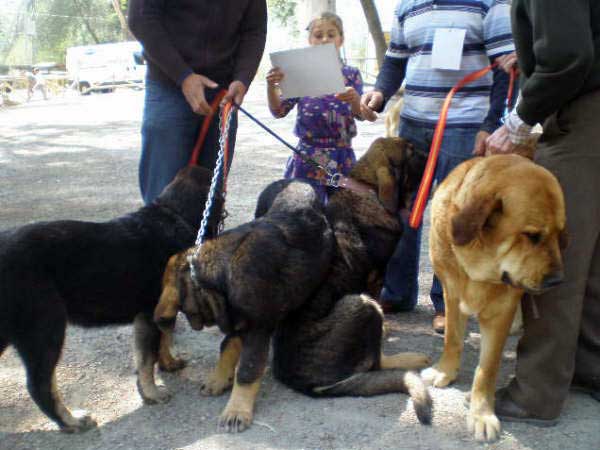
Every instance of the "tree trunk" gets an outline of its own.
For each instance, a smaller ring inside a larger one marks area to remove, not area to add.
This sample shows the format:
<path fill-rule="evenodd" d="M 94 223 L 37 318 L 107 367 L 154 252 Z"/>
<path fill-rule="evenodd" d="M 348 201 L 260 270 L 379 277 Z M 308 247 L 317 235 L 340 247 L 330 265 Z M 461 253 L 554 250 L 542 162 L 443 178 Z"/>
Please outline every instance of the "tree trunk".
<path fill-rule="evenodd" d="M 360 0 L 363 9 L 370 33 L 374 41 L 378 66 L 381 69 L 387 48 L 378 13 L 373 0 Z"/>
<path fill-rule="evenodd" d="M 130 40 L 134 38 L 130 31 L 128 27 L 127 22 L 122 11 L 120 7 L 120 0 L 111 0 L 112 5 L 119 20 L 121 27 L 124 40 Z"/>
<path fill-rule="evenodd" d="M 81 16 L 85 26 L 87 30 L 90 34 L 95 43 L 98 44 L 101 42 L 95 33 L 88 19 L 87 20 L 86 12 L 83 11 L 82 6 L 79 2 L 78 0 L 73 0 L 73 2 L 80 16 Z"/>

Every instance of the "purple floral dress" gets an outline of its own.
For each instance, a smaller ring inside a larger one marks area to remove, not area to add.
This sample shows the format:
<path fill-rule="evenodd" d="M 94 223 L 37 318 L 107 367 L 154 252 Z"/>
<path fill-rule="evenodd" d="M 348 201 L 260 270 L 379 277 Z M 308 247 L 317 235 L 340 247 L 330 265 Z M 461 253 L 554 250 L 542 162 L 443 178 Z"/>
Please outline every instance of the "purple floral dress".
<path fill-rule="evenodd" d="M 332 174 L 337 172 L 347 175 L 353 166 L 356 160 L 354 152 L 351 146 L 351 140 L 357 133 L 355 121 L 349 104 L 336 99 L 334 94 L 320 97 L 311 97 L 293 98 L 282 100 L 280 108 L 276 110 L 270 110 L 274 117 L 279 118 L 286 116 L 297 103 L 297 117 L 294 132 L 299 139 L 297 149 L 302 153 L 328 169 Z M 284 178 L 298 178 L 303 179 L 313 184 L 322 200 L 327 200 L 327 175 L 321 170 L 302 160 L 297 154 L 293 154 L 288 160 L 284 174 Z M 352 87 L 362 96 L 363 86 L 360 70 L 343 64 L 342 71 L 346 86 Z"/>

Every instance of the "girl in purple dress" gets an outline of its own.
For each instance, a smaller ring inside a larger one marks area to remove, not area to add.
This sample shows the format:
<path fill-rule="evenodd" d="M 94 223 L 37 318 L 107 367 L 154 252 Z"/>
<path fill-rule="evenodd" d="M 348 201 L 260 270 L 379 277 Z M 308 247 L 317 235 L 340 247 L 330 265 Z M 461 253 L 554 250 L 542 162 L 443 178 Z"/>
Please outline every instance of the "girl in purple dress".
<path fill-rule="evenodd" d="M 285 74 L 277 67 L 273 67 L 267 74 L 268 96 L 269 107 L 274 117 L 279 118 L 286 116 L 297 104 L 297 117 L 294 132 L 299 139 L 297 149 L 302 153 L 328 169 L 332 173 L 348 174 L 356 161 L 354 152 L 351 146 L 351 139 L 357 134 L 355 118 L 362 120 L 360 97 L 362 93 L 362 79 L 359 69 L 343 64 L 342 71 L 345 80 L 346 90 L 342 93 L 317 97 L 309 97 L 282 99 L 278 87 Z M 338 50 L 344 42 L 342 20 L 335 14 L 326 12 L 311 21 L 308 27 L 310 45 L 319 45 L 333 43 Z M 288 160 L 284 174 L 284 178 L 300 178 L 312 183 L 323 202 L 327 200 L 327 174 L 309 163 L 304 162 L 300 156 L 294 153 Z M 365 119 L 374 120 L 374 117 L 364 115 Z"/>

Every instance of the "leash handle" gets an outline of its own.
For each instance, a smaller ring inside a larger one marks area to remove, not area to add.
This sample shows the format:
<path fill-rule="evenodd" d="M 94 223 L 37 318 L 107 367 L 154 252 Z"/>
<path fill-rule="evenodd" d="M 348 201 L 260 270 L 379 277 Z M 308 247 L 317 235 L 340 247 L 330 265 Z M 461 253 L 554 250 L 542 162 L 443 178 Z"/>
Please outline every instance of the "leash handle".
<path fill-rule="evenodd" d="M 497 66 L 496 61 L 494 63 L 484 68 L 466 75 L 453 86 L 447 95 L 444 102 L 440 113 L 440 117 L 436 126 L 424 173 L 411 210 L 408 223 L 411 228 L 416 229 L 421 225 L 422 219 L 433 179 L 446 124 L 449 107 L 454 94 L 465 85 L 480 78 Z"/>
<path fill-rule="evenodd" d="M 195 145 L 192 152 L 188 165 L 197 165 L 200 152 L 202 149 L 211 122 L 223 98 L 227 92 L 226 90 L 222 89 L 217 94 L 213 100 L 210 105 L 211 111 L 208 115 L 204 118 L 202 126 Z"/>

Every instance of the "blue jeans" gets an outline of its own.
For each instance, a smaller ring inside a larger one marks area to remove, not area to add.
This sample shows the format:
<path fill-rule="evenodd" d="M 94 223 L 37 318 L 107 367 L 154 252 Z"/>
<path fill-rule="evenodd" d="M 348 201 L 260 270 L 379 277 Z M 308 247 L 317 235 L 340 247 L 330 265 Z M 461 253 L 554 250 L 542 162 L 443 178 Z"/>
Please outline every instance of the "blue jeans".
<path fill-rule="evenodd" d="M 403 234 L 387 266 L 383 287 L 380 296 L 380 300 L 390 303 L 395 311 L 410 311 L 414 309 L 418 301 L 418 281 L 420 248 L 422 227 L 413 230 L 404 218 L 403 222 L 404 228 Z M 444 134 L 434 176 L 434 183 L 439 183 L 460 163 L 472 157 L 476 134 L 479 130 L 475 128 L 447 128 Z M 400 126 L 399 135 L 413 143 L 417 148 L 429 150 L 435 129 L 420 126 L 403 119 Z M 438 278 L 434 274 L 430 297 L 436 312 L 444 312 L 444 306 L 442 286 Z"/>
<path fill-rule="evenodd" d="M 175 176 L 179 170 L 187 165 L 194 147 L 205 116 L 195 114 L 187 102 L 180 88 L 153 80 L 147 78 L 142 127 L 142 150 L 139 168 L 139 181 L 142 197 L 145 204 L 150 204 L 161 193 L 164 188 Z M 214 168 L 219 147 L 218 141 L 219 133 L 219 120 L 216 114 L 211 123 L 197 164 L 210 169 Z M 237 111 L 232 116 L 229 134 L 229 152 L 228 167 L 233 158 L 237 125 Z M 208 90 L 204 92 L 209 103 L 216 96 L 217 90 Z"/>

